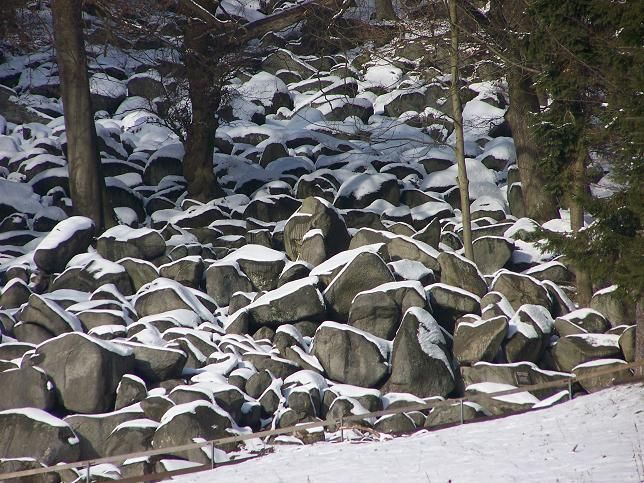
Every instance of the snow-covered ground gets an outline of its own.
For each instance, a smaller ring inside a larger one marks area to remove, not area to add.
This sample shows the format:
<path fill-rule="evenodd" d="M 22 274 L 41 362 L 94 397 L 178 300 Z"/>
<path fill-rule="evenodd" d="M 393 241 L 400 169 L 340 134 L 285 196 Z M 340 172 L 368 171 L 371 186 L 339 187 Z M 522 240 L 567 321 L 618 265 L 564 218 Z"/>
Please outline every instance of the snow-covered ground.
<path fill-rule="evenodd" d="M 550 408 L 496 420 L 460 426 L 432 432 L 421 431 L 413 435 L 382 442 L 360 443 L 321 443 L 309 446 L 277 447 L 275 453 L 240 464 L 176 478 L 171 481 L 202 483 L 214 481 L 232 482 L 387 482 L 518 482 L 610 482 L 623 483 L 644 481 L 644 386 L 639 384 L 611 388 Z"/>

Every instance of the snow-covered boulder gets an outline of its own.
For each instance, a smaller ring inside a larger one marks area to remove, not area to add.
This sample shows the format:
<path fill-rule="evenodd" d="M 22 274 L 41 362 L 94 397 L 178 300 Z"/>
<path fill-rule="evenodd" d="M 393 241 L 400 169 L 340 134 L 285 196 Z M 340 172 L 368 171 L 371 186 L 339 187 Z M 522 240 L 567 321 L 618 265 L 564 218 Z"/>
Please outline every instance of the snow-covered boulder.
<path fill-rule="evenodd" d="M 483 236 L 476 238 L 473 242 L 473 251 L 474 261 L 483 274 L 491 274 L 504 267 L 511 258 L 514 245 L 511 241 L 503 237 L 489 236 Z"/>
<path fill-rule="evenodd" d="M 288 219 L 284 229 L 284 244 L 287 254 L 291 260 L 300 260 L 310 263 L 315 266 L 330 257 L 348 248 L 350 238 L 344 221 L 336 209 L 324 199 L 312 197 L 308 197 L 302 202 L 302 206 Z M 321 238 L 321 244 L 314 244 L 309 241 L 316 234 Z M 312 233 L 312 229 L 317 233 Z"/>
<path fill-rule="evenodd" d="M 379 174 L 361 173 L 353 176 L 342 183 L 338 190 L 336 197 L 334 201 L 334 205 L 339 208 L 365 208 L 377 200 L 385 200 L 394 205 L 398 205 L 400 201 L 400 190 L 397 179 L 394 175 L 388 174 Z"/>
<path fill-rule="evenodd" d="M 98 413 L 113 410 L 118 385 L 123 375 L 132 371 L 134 367 L 134 357 L 131 350 L 107 341 L 102 341 L 76 332 L 71 334 L 64 334 L 39 345 L 30 362 L 43 370 L 53 381 L 58 401 L 66 410 L 81 413 Z"/>
<path fill-rule="evenodd" d="M 128 421 L 144 418 L 145 416 L 141 408 L 134 405 L 116 411 L 97 414 L 75 414 L 65 417 L 64 421 L 71 427 L 78 437 L 80 444 L 80 460 L 85 460 L 107 456 L 106 450 L 106 446 L 109 436 L 114 430 L 119 425 Z"/>
<path fill-rule="evenodd" d="M 447 351 L 447 345 L 442 330 L 432 315 L 424 309 L 412 307 L 406 313 L 393 342 L 391 365 L 391 375 L 386 385 L 387 390 L 393 392 L 406 392 L 422 398 L 433 396 L 446 396 L 455 389 L 455 377 Z"/>
<path fill-rule="evenodd" d="M 55 273 L 62 272 L 70 259 L 76 255 L 85 251 L 88 247 L 94 235 L 95 227 L 93 222 L 89 218 L 78 216 L 74 216 L 60 222 L 54 228 L 40 243 L 36 249 L 34 255 L 34 261 L 39 268 L 48 273 Z"/>
<path fill-rule="evenodd" d="M 506 336 L 508 328 L 508 320 L 503 315 L 489 319 L 472 322 L 461 321 L 457 326 L 454 335 L 453 349 L 454 357 L 458 360 L 461 365 L 466 365 L 481 361 L 492 361 L 497 354 Z"/>
<path fill-rule="evenodd" d="M 342 383 L 368 387 L 377 386 L 387 376 L 389 369 L 388 361 L 391 348 L 391 343 L 355 328 L 334 322 L 324 322 L 317 330 L 314 339 L 313 354 L 317 357 L 329 378 Z"/>
<path fill-rule="evenodd" d="M 620 366 L 624 366 L 627 364 L 624 360 L 618 359 L 607 358 L 605 359 L 599 359 L 583 363 L 576 366 L 571 370 L 576 376 L 581 378 L 578 383 L 589 393 L 595 392 L 611 386 L 614 381 L 618 380 L 622 381 L 633 377 L 633 373 L 627 369 L 619 371 Z M 593 375 L 604 371 L 608 371 L 615 368 L 616 372 L 602 375 L 601 374 Z"/>
<path fill-rule="evenodd" d="M 423 286 L 418 281 L 402 281 L 398 282 L 386 283 L 369 290 L 358 293 L 352 301 L 347 324 L 370 333 L 378 337 L 393 341 L 403 316 L 409 308 L 414 307 L 426 308 L 428 304 Z"/>
<path fill-rule="evenodd" d="M 116 390 L 115 411 L 142 401 L 147 395 L 147 390 L 146 383 L 140 377 L 130 374 L 125 374 L 119 383 Z"/>
<path fill-rule="evenodd" d="M 359 253 L 348 263 L 341 270 L 328 285 L 323 293 L 324 298 L 328 305 L 330 313 L 341 318 L 338 320 L 346 320 L 349 314 L 352 301 L 358 293 L 374 288 L 382 284 L 395 281 L 392 273 L 379 255 L 366 251 Z"/>
<path fill-rule="evenodd" d="M 166 248 L 166 244 L 163 238 L 158 231 L 147 228 L 141 228 L 135 229 L 122 225 L 118 225 L 105 231 L 97 240 L 97 252 L 107 260 L 116 261 L 128 257 L 146 260 L 152 260 L 164 254 Z"/>
<path fill-rule="evenodd" d="M 74 462 L 78 460 L 80 455 L 79 439 L 69 425 L 64 421 L 40 409 L 33 408 L 10 409 L 0 412 L 0 426 L 4 435 L 11 436 L 0 438 L 0 454 L 4 458 L 13 458 L 26 457 L 33 458 L 46 465 L 52 465 L 63 462 Z"/>
<path fill-rule="evenodd" d="M 460 255 L 454 252 L 443 252 L 437 257 L 441 268 L 441 282 L 446 284 L 455 286 L 471 292 L 480 297 L 484 296 L 488 289 L 487 285 L 481 273 L 475 263 Z"/>
<path fill-rule="evenodd" d="M 303 279 L 290 282 L 258 298 L 245 308 L 248 312 L 254 323 L 263 326 L 276 327 L 283 324 L 287 324 L 303 320 L 319 320 L 324 317 L 326 310 L 325 304 L 321 294 L 317 287 L 318 281 L 317 277 L 308 277 Z"/>
<path fill-rule="evenodd" d="M 551 349 L 552 358 L 554 363 L 559 370 L 566 372 L 571 372 L 573 368 L 581 364 L 600 359 L 621 358 L 621 351 L 619 345 L 619 336 L 610 334 L 577 334 L 560 338 Z"/>
<path fill-rule="evenodd" d="M 233 422 L 228 414 L 215 403 L 200 400 L 191 403 L 181 404 L 173 407 L 164 414 L 155 432 L 152 442 L 153 448 L 161 448 L 193 443 L 194 437 L 209 440 L 228 436 L 227 430 L 233 426 Z M 185 453 L 178 453 L 178 455 L 185 455 Z"/>
<path fill-rule="evenodd" d="M 36 408 L 47 411 L 53 409 L 55 405 L 55 397 L 53 385 L 45 373 L 41 370 L 31 367 L 25 367 L 21 368 L 11 369 L 0 372 L 0 387 L 9 388 L 11 389 L 0 392 L 0 410 L 4 410 L 27 407 Z"/>
<path fill-rule="evenodd" d="M 613 327 L 623 324 L 632 324 L 635 320 L 635 309 L 633 304 L 623 298 L 621 298 L 617 292 L 618 287 L 614 285 L 598 291 L 591 297 L 590 308 L 598 311 L 606 317 Z"/>
<path fill-rule="evenodd" d="M 37 325 L 53 336 L 57 336 L 67 332 L 82 331 L 81 321 L 75 315 L 65 310 L 55 302 L 51 300 L 33 293 L 29 298 L 27 305 L 23 307 L 17 317 L 18 321 L 24 324 L 30 324 Z M 20 328 L 17 332 L 20 333 Z"/>
<path fill-rule="evenodd" d="M 133 372 L 150 383 L 158 383 L 170 379 L 179 378 L 185 365 L 187 360 L 187 356 L 185 352 L 174 348 L 155 346 L 150 344 L 145 344 L 128 341 L 124 342 L 114 342 L 124 350 L 130 351 L 133 355 L 134 361 Z"/>
<path fill-rule="evenodd" d="M 505 270 L 500 270 L 495 276 L 491 284 L 491 290 L 500 292 L 505 296 L 516 311 L 522 304 L 530 304 L 541 305 L 550 310 L 552 305 L 552 301 L 546 289 L 542 283 L 530 276 L 516 273 Z"/>
<path fill-rule="evenodd" d="M 454 325 L 457 319 L 466 314 L 480 314 L 481 309 L 480 304 L 480 298 L 469 291 L 445 284 L 441 283 L 437 283 L 424 287 L 427 293 L 430 301 L 432 312 L 441 325 L 451 333 L 453 333 Z"/>

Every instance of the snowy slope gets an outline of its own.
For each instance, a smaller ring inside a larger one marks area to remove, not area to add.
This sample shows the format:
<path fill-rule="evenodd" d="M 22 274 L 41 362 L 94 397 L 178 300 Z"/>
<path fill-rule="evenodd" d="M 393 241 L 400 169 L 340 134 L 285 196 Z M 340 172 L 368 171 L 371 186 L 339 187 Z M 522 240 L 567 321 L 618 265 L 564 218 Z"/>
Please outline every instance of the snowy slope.
<path fill-rule="evenodd" d="M 383 442 L 363 443 L 324 443 L 301 447 L 277 447 L 275 453 L 244 463 L 173 479 L 182 482 L 204 483 L 213 481 L 238 482 L 379 482 L 383 481 L 410 482 L 484 482 L 488 481 L 545 482 L 644 482 L 644 386 L 640 384 L 611 388 L 547 409 L 491 421 L 450 428 L 429 433 L 425 431 Z"/>

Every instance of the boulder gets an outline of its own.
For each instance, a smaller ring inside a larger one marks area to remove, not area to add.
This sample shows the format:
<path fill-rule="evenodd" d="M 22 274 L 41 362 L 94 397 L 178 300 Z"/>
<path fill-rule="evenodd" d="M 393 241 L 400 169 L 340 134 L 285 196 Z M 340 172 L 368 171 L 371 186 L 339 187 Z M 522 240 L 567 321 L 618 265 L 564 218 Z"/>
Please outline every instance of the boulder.
<path fill-rule="evenodd" d="M 331 314 L 341 320 L 346 320 L 349 314 L 352 301 L 357 294 L 363 291 L 371 289 L 381 284 L 395 281 L 393 275 L 381 257 L 374 253 L 365 251 L 358 254 L 348 262 L 328 285 L 323 294 Z"/>
<path fill-rule="evenodd" d="M 181 284 L 188 287 L 198 289 L 202 281 L 204 270 L 204 262 L 200 256 L 189 256 L 163 265 L 159 267 L 159 275 L 176 281 Z"/>
<path fill-rule="evenodd" d="M 167 380 L 175 379 L 181 376 L 182 372 L 187 360 L 187 356 L 185 352 L 181 350 L 132 342 L 123 342 L 119 341 L 114 343 L 133 354 L 134 358 L 134 363 L 133 372 L 138 375 L 146 381 L 153 383 L 158 383 Z"/>
<path fill-rule="evenodd" d="M 474 395 L 477 397 L 476 402 L 484 408 L 484 411 L 494 416 L 501 416 L 530 409 L 536 404 L 541 401 L 529 392 L 521 392 L 509 395 L 495 396 L 493 394 L 499 392 L 515 390 L 517 386 L 499 383 L 486 382 L 484 383 L 473 384 L 466 387 L 466 395 Z"/>
<path fill-rule="evenodd" d="M 60 307 L 56 302 L 32 293 L 27 304 L 21 311 L 18 316 L 18 321 L 25 323 L 38 325 L 46 330 L 50 333 L 55 336 L 75 331 L 82 331 L 82 326 L 80 320 L 74 315 Z"/>
<path fill-rule="evenodd" d="M 454 357 L 458 360 L 461 365 L 467 365 L 482 361 L 492 361 L 498 352 L 508 332 L 508 320 L 503 315 L 486 320 L 482 320 L 474 322 L 460 322 L 457 326 L 454 335 L 453 348 Z"/>
<path fill-rule="evenodd" d="M 231 302 L 232 295 L 238 292 L 253 292 L 254 288 L 250 280 L 241 270 L 238 264 L 234 261 L 221 261 L 213 263 L 209 266 L 205 273 L 206 281 L 206 288 L 208 295 L 212 297 L 219 306 L 228 306 Z"/>
<path fill-rule="evenodd" d="M 171 279 L 159 278 L 154 281 L 145 285 L 137 292 L 134 298 L 134 303 L 135 309 L 140 317 L 158 314 L 174 310 L 187 310 L 196 313 L 202 320 L 211 322 L 215 321 L 212 311 L 202 303 L 203 298 L 197 296 L 198 292 L 192 290 Z"/>
<path fill-rule="evenodd" d="M 404 314 L 412 307 L 426 308 L 427 304 L 427 299 L 422 285 L 418 282 L 401 281 L 384 284 L 369 290 L 358 293 L 352 301 L 347 324 L 370 333 L 378 337 L 389 340 L 393 339 Z"/>
<path fill-rule="evenodd" d="M 312 353 L 316 356 L 329 378 L 339 382 L 366 387 L 373 387 L 381 383 L 388 373 L 389 368 L 388 363 L 391 343 L 365 332 L 352 327 L 334 322 L 324 322 L 317 330 L 314 339 Z"/>
<path fill-rule="evenodd" d="M 438 272 L 440 271 L 440 265 L 438 261 L 439 252 L 431 246 L 418 239 L 416 239 L 406 236 L 394 236 L 387 243 L 387 248 L 391 261 L 405 260 L 416 261 L 421 263 L 428 269 Z"/>
<path fill-rule="evenodd" d="M 493 236 L 482 236 L 473 241 L 473 249 L 474 261 L 483 274 L 492 274 L 504 267 L 511 258 L 514 245 L 511 241 L 503 237 Z"/>
<path fill-rule="evenodd" d="M 335 208 L 323 198 L 309 197 L 303 201 L 301 206 L 289 219 L 284 228 L 284 244 L 287 254 L 291 260 L 301 260 L 316 266 L 327 258 L 347 249 L 350 241 L 350 237 L 343 219 Z M 306 242 L 312 235 L 310 230 L 315 230 L 314 235 L 321 236 L 321 244 L 319 249 L 313 249 L 311 242 Z"/>
<path fill-rule="evenodd" d="M 432 311 L 437 321 L 447 330 L 451 333 L 453 333 L 456 320 L 466 314 L 480 314 L 481 309 L 480 304 L 480 298 L 473 294 L 465 290 L 441 283 L 435 283 L 424 288 L 428 294 Z"/>
<path fill-rule="evenodd" d="M 386 415 L 379 418 L 374 424 L 374 430 L 375 430 L 381 433 L 390 434 L 395 434 L 408 433 L 413 431 L 416 429 L 416 425 L 413 419 L 405 413 L 397 413 L 399 414 Z"/>
<path fill-rule="evenodd" d="M 236 262 L 239 268 L 248 278 L 251 282 L 255 291 L 269 291 L 277 288 L 278 279 L 286 264 L 287 258 L 284 253 L 276 250 L 259 245 L 254 245 L 248 244 L 234 251 L 222 259 L 222 262 Z"/>
<path fill-rule="evenodd" d="M 596 392 L 611 386 L 616 383 L 625 381 L 633 377 L 632 372 L 628 369 L 619 370 L 621 366 L 624 366 L 628 363 L 619 359 L 609 359 L 599 359 L 577 365 L 572 370 L 583 389 L 590 393 Z M 602 374 L 603 371 L 611 371 L 612 368 L 616 371 L 608 374 Z"/>
<path fill-rule="evenodd" d="M 557 321 L 560 322 L 560 328 L 565 326 L 564 322 L 568 322 L 568 327 L 571 324 L 582 329 L 582 332 L 599 333 L 606 333 L 610 328 L 610 324 L 606 318 L 602 314 L 595 310 L 585 308 L 587 309 L 577 309 L 567 314 L 557 318 Z"/>
<path fill-rule="evenodd" d="M 63 407 L 69 411 L 81 413 L 98 413 L 113 410 L 116 395 L 116 389 L 123 375 L 132 371 L 134 367 L 134 357 L 131 350 L 107 341 L 103 341 L 81 333 L 75 332 L 70 334 L 64 334 L 39 345 L 30 363 L 43 369 L 53 382 L 58 400 Z"/>
<path fill-rule="evenodd" d="M 613 327 L 624 324 L 629 325 L 633 324 L 635 320 L 635 310 L 634 305 L 627 300 L 621 297 L 617 291 L 618 287 L 614 285 L 596 292 L 591 299 L 590 307 L 604 315 Z"/>
<path fill-rule="evenodd" d="M 118 225 L 105 231 L 97 240 L 97 252 L 107 260 L 116 261 L 128 257 L 136 259 L 148 260 L 152 260 L 164 254 L 166 247 L 165 241 L 158 231 L 147 228 L 140 228 L 136 229 L 123 225 Z"/>
<path fill-rule="evenodd" d="M 619 345 L 619 336 L 608 334 L 577 334 L 560 338 L 551 349 L 551 353 L 554 364 L 560 370 L 566 372 L 570 372 L 578 365 L 599 359 L 605 359 L 620 358 L 621 352 Z"/>
<path fill-rule="evenodd" d="M 43 371 L 33 367 L 26 366 L 21 368 L 11 369 L 0 372 L 0 387 L 10 389 L 0 392 L 0 410 L 4 410 L 27 407 L 40 409 L 46 411 L 52 410 L 55 405 L 55 395 L 53 386 L 46 375 Z"/>
<path fill-rule="evenodd" d="M 8 281 L 0 291 L 0 307 L 7 309 L 17 308 L 28 301 L 29 297 L 32 293 L 32 291 L 28 285 L 21 279 L 16 277 Z"/>
<path fill-rule="evenodd" d="M 441 283 L 458 287 L 468 291 L 480 297 L 484 296 L 487 292 L 488 288 L 483 276 L 474 263 L 463 256 L 453 252 L 443 252 L 438 256 L 438 260 L 441 270 Z"/>
<path fill-rule="evenodd" d="M 64 421 L 49 414 L 41 409 L 31 408 L 23 408 L 0 411 L 0 426 L 2 430 L 2 436 L 0 440 L 0 455 L 4 458 L 33 458 L 48 466 L 63 462 L 77 462 L 81 454 L 78 438 L 70 426 Z"/>
<path fill-rule="evenodd" d="M 229 436 L 227 430 L 231 428 L 233 423 L 228 414 L 216 404 L 205 401 L 196 401 L 191 403 L 181 404 L 173 407 L 164 414 L 153 437 L 152 446 L 157 449 L 193 443 L 194 438 L 201 438 L 208 440 Z M 185 453 L 178 453 L 179 456 L 185 457 Z"/>
<path fill-rule="evenodd" d="M 140 378 L 130 374 L 125 374 L 121 380 L 116 390 L 115 411 L 142 401 L 147 395 L 147 388 L 145 382 Z"/>
<path fill-rule="evenodd" d="M 447 404 L 442 404 L 433 408 L 427 417 L 424 426 L 430 428 L 447 425 L 458 424 L 487 416 L 485 410 L 477 403 L 467 401 L 462 404 L 462 414 L 461 411 L 461 404 L 457 403 Z"/>
<path fill-rule="evenodd" d="M 380 174 L 360 173 L 352 176 L 342 183 L 338 191 L 333 204 L 339 208 L 365 208 L 377 200 L 384 200 L 394 205 L 398 205 L 400 201 L 400 190 L 396 176 L 389 174 Z"/>
<path fill-rule="evenodd" d="M 63 271 L 67 263 L 76 255 L 86 251 L 91 242 L 95 232 L 95 226 L 92 220 L 88 218 L 80 216 L 74 216 L 58 223 L 54 228 L 39 244 L 34 253 L 34 261 L 38 268 L 47 273 L 58 273 Z"/>
<path fill-rule="evenodd" d="M 636 335 L 637 327 L 633 325 L 625 329 L 619 337 L 618 342 L 624 356 L 625 361 L 630 363 L 635 361 L 636 343 Z"/>
<path fill-rule="evenodd" d="M 507 362 L 519 362 L 523 361 L 536 362 L 540 359 L 554 327 L 552 319 L 547 311 L 544 307 L 532 305 L 524 305 L 513 315 L 509 322 L 509 327 L 506 341 L 504 345 L 504 351 Z M 543 312 L 536 310 L 538 308 L 542 309 Z"/>
<path fill-rule="evenodd" d="M 516 273 L 505 270 L 500 270 L 496 275 L 491 285 L 491 290 L 500 292 L 505 296 L 515 310 L 524 304 L 530 304 L 541 305 L 550 310 L 552 304 L 552 300 L 547 290 L 542 283 L 530 276 Z"/>
<path fill-rule="evenodd" d="M 131 281 L 133 290 L 136 292 L 143 286 L 153 281 L 160 276 L 157 267 L 148 261 L 126 257 L 118 261 L 118 262 L 126 271 Z"/>
<path fill-rule="evenodd" d="M 274 328 L 282 325 L 304 320 L 319 320 L 323 319 L 326 311 L 323 296 L 317 288 L 318 277 L 307 277 L 307 278 L 290 282 L 261 296 L 244 308 L 256 324 Z"/>
<path fill-rule="evenodd" d="M 423 309 L 416 307 L 411 307 L 405 314 L 402 322 L 393 342 L 391 365 L 391 375 L 386 385 L 387 391 L 394 392 L 406 392 L 422 398 L 433 396 L 446 396 L 456 388 L 455 377 L 452 366 L 446 351 L 446 341 L 441 329 L 430 313 Z"/>
<path fill-rule="evenodd" d="M 113 431 L 109 434 L 105 443 L 105 456 L 111 456 L 146 451 L 152 449 L 152 440 L 159 425 L 158 422 L 148 419 L 136 419 L 124 422 L 115 427 Z"/>
<path fill-rule="evenodd" d="M 76 414 L 68 416 L 64 419 L 77 435 L 80 442 L 80 459 L 84 460 L 97 458 L 106 456 L 106 444 L 109 436 L 117 426 L 125 422 L 139 419 L 145 417 L 143 411 L 135 406 L 131 406 L 121 410 L 107 413 L 90 415 Z"/>

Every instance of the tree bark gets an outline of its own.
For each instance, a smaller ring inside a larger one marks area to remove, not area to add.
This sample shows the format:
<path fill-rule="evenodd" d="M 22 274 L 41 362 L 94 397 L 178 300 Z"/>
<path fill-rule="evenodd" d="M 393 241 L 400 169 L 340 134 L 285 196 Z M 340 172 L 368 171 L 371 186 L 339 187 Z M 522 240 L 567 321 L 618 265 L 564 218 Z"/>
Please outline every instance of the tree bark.
<path fill-rule="evenodd" d="M 392 4 L 392 0 L 375 0 L 376 18 L 378 20 L 397 20 L 398 18 L 396 14 Z"/>
<path fill-rule="evenodd" d="M 109 202 L 102 173 L 101 164 L 90 96 L 86 57 L 82 27 L 82 0 L 52 0 L 52 11 L 54 30 L 54 36 L 61 88 L 67 141 L 67 155 L 69 174 L 69 186 L 74 212 L 92 219 L 99 232 L 115 224 L 114 214 Z"/>
<path fill-rule="evenodd" d="M 586 161 L 588 154 L 583 142 L 580 141 L 577 150 L 576 156 L 571 166 L 572 174 L 572 192 L 569 198 L 570 219 L 572 232 L 576 235 L 584 226 L 584 212 L 583 199 L 586 194 L 587 185 L 586 172 Z M 575 271 L 577 290 L 577 301 L 580 306 L 589 306 L 592 295 L 592 280 L 587 270 L 575 267 Z"/>
<path fill-rule="evenodd" d="M 636 336 L 635 359 L 636 362 L 644 363 L 644 297 L 640 297 L 636 303 Z M 636 376 L 644 377 L 644 366 L 640 366 L 636 371 Z"/>
<path fill-rule="evenodd" d="M 221 99 L 221 92 L 213 78 L 216 74 L 212 64 L 209 60 L 209 46 L 208 27 L 197 19 L 189 19 L 185 30 L 186 56 L 185 61 L 192 111 L 192 119 L 187 131 L 185 155 L 183 161 L 183 173 L 187 183 L 187 190 L 190 197 L 199 201 L 203 202 L 224 195 L 213 172 L 213 156 L 215 144 L 215 136 L 218 125 L 216 115 Z"/>
<path fill-rule="evenodd" d="M 456 137 L 455 151 L 458 167 L 458 182 L 460 194 L 463 231 L 463 242 L 465 255 L 468 259 L 473 260 L 473 253 L 470 206 L 469 195 L 469 185 L 465 160 L 462 108 L 459 90 L 459 51 L 458 28 L 457 0 L 449 0 L 449 5 L 451 40 L 450 65 L 451 69 L 451 82 L 450 93 L 452 104 L 455 138 Z"/>
<path fill-rule="evenodd" d="M 528 124 L 528 118 L 530 114 L 539 112 L 539 100 L 530 75 L 522 73 L 519 68 L 512 66 L 507 66 L 507 73 L 510 101 L 505 117 L 511 129 L 517 156 L 517 161 L 525 208 L 527 216 L 540 222 L 544 222 L 558 217 L 557 205 L 554 196 L 545 189 L 545 180 L 539 167 L 539 148 Z"/>

